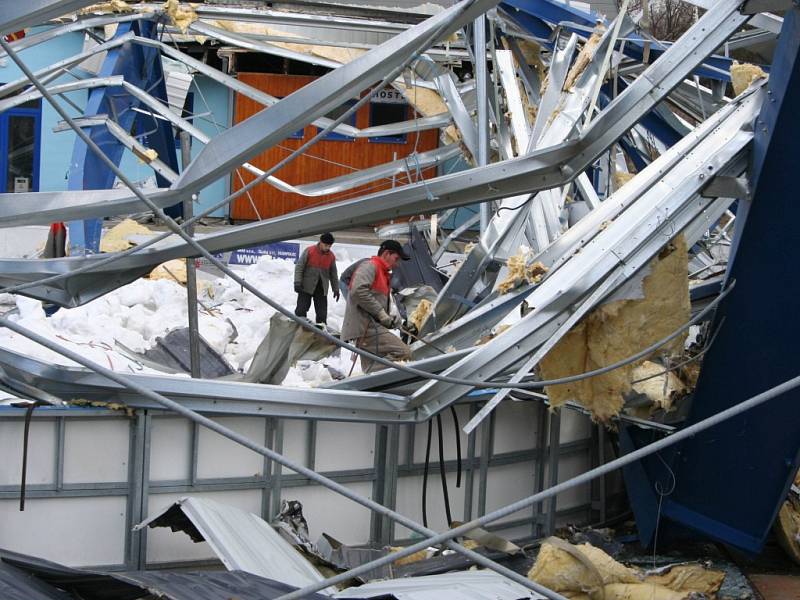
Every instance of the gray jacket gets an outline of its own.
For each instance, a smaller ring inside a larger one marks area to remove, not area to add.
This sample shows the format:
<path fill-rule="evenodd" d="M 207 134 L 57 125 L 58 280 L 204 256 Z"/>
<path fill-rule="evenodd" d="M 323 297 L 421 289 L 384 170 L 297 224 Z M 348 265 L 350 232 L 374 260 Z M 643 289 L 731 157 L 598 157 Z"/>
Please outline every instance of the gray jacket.
<path fill-rule="evenodd" d="M 326 296 L 331 281 L 338 282 L 338 275 L 335 256 L 331 250 L 325 255 L 319 249 L 317 244 L 306 248 L 301 254 L 295 266 L 294 275 L 294 285 L 296 289 L 299 285 L 304 293 L 313 295 L 319 281 L 321 281 L 323 292 Z M 333 293 L 338 296 L 338 286 Z"/>
<path fill-rule="evenodd" d="M 379 323 L 386 320 L 389 314 L 389 296 L 379 292 L 372 287 L 377 275 L 377 267 L 369 260 L 364 260 L 358 267 L 352 277 L 349 294 L 347 300 L 341 335 L 342 340 L 348 341 L 363 337 L 368 333 L 368 328 L 383 328 Z"/>

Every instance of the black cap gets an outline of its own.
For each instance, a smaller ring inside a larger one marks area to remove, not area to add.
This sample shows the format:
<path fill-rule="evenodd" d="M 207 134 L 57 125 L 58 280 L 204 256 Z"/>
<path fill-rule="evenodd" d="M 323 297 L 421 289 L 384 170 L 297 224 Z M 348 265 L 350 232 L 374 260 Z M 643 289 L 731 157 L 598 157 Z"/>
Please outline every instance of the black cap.
<path fill-rule="evenodd" d="M 330 233 L 323 233 L 320 237 L 320 242 L 327 244 L 333 244 L 335 240 L 334 241 L 334 236 Z"/>
<path fill-rule="evenodd" d="M 395 240 L 385 240 L 380 246 L 378 251 L 378 255 L 385 251 L 395 252 L 399 254 L 402 260 L 409 260 L 410 256 L 406 254 L 401 244 Z"/>

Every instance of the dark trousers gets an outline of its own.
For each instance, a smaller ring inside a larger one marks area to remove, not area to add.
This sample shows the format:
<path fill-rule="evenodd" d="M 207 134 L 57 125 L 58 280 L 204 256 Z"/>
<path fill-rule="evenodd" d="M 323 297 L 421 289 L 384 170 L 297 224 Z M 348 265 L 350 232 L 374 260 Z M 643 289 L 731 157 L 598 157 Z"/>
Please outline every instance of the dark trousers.
<path fill-rule="evenodd" d="M 327 297 L 323 290 L 322 283 L 318 282 L 313 294 L 309 294 L 302 291 L 298 293 L 297 305 L 294 314 L 300 317 L 306 317 L 313 299 L 315 315 L 315 322 L 320 323 L 326 323 L 327 319 Z"/>

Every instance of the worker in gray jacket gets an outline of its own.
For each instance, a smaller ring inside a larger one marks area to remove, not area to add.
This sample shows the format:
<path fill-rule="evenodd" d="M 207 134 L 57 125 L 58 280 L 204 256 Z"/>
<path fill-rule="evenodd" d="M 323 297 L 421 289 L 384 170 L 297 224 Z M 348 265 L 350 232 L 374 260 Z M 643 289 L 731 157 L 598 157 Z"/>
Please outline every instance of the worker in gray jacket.
<path fill-rule="evenodd" d="M 308 247 L 303 251 L 295 265 L 294 276 L 294 289 L 298 296 L 295 314 L 301 317 L 306 317 L 313 298 L 316 323 L 324 324 L 327 320 L 327 295 L 329 287 L 332 287 L 334 299 L 338 301 L 339 297 L 338 278 L 335 254 L 330 250 L 335 240 L 332 234 L 324 233 L 317 244 Z"/>
<path fill-rule="evenodd" d="M 390 284 L 392 268 L 401 260 L 406 260 L 410 258 L 403 250 L 402 246 L 396 240 L 387 240 L 381 244 L 377 255 L 361 263 L 354 272 L 349 284 L 349 292 L 342 329 L 342 339 L 346 341 L 355 341 L 355 346 L 393 361 L 411 359 L 411 349 L 389 330 L 401 328 L 402 322 L 401 316 L 390 314 Z M 362 369 L 367 373 L 384 368 L 381 364 L 362 356 Z"/>

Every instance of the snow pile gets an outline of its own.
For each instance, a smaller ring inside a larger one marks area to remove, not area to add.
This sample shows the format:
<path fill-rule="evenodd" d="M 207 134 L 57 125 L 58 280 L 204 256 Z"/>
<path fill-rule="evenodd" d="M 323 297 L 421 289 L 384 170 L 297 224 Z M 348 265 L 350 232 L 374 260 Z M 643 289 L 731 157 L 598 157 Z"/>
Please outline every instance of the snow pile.
<path fill-rule="evenodd" d="M 59 310 L 51 317 L 46 316 L 39 301 L 19 296 L 7 297 L 16 303 L 17 313 L 10 316 L 12 320 L 102 365 L 121 372 L 156 373 L 120 352 L 119 344 L 141 354 L 154 345 L 157 338 L 176 328 L 188 326 L 186 289 L 174 281 L 140 279 L 81 307 Z M 268 332 L 270 318 L 276 311 L 228 278 L 213 279 L 198 282 L 199 326 L 202 337 L 229 362 L 234 369 L 246 370 L 259 344 Z M 277 303 L 293 312 L 296 302 L 293 281 L 293 261 L 264 256 L 255 264 L 240 272 L 244 279 Z M 302 361 L 290 371 L 283 385 L 310 387 L 332 380 L 328 367 L 346 375 L 351 371 L 350 351 L 342 351 L 341 355 L 314 363 Z M 53 363 L 75 366 L 71 361 L 8 330 L 0 330 L 0 346 Z M 345 309 L 344 298 L 337 303 L 328 295 L 328 327 L 340 331 Z M 352 263 L 347 252 L 337 250 L 337 266 L 340 273 Z M 352 375 L 361 374 L 360 365 L 357 361 Z M 308 316 L 313 318 L 313 305 Z"/>

